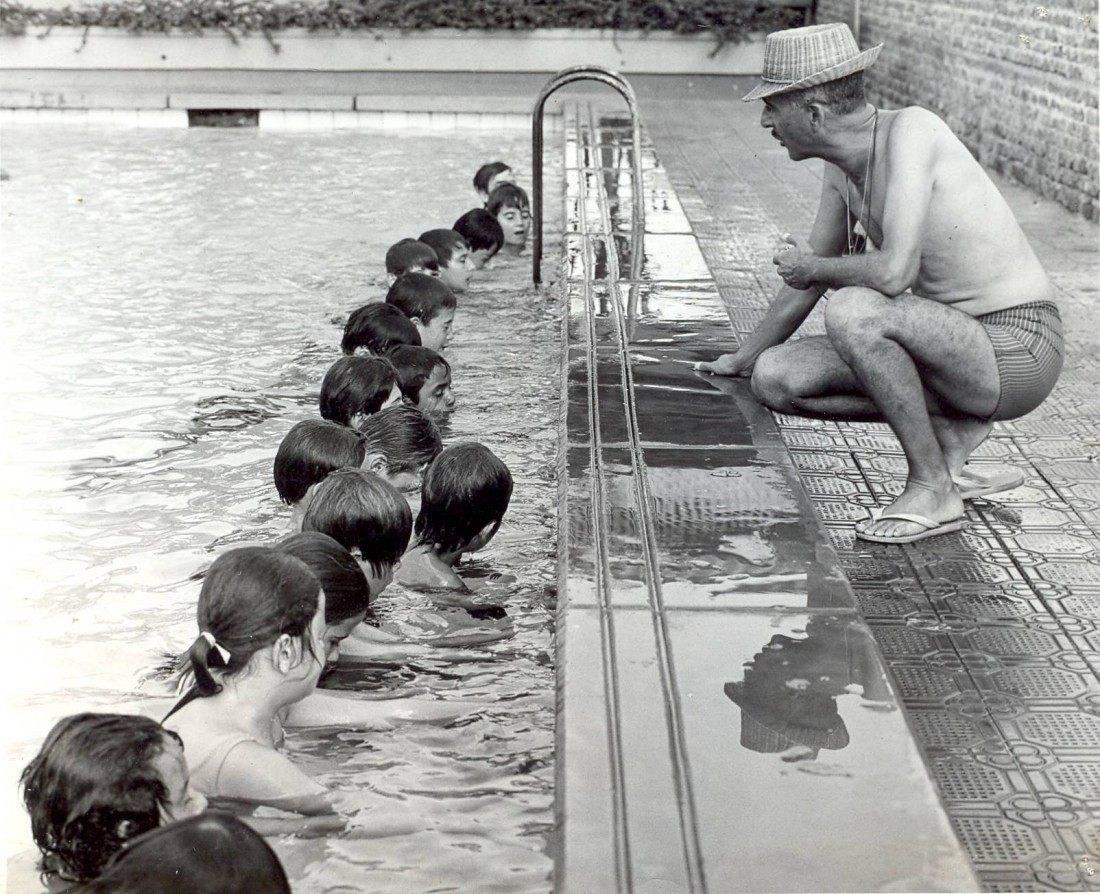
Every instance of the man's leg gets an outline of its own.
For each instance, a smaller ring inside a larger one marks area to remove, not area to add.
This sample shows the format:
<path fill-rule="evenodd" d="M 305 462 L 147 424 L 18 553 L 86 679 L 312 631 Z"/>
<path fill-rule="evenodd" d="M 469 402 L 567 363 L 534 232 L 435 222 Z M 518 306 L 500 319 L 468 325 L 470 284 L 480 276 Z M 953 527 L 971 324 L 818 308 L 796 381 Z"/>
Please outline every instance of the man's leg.
<path fill-rule="evenodd" d="M 936 521 L 948 521 L 962 514 L 962 502 L 931 421 L 925 393 L 933 395 L 940 415 L 980 421 L 988 418 L 996 406 L 1001 388 L 993 346 L 981 325 L 971 317 L 939 303 L 906 294 L 891 299 L 867 288 L 847 288 L 836 291 L 827 304 L 825 319 L 829 340 L 900 441 L 910 469 L 905 490 L 885 511 L 918 514 Z M 904 521 L 880 521 L 867 526 L 867 530 L 887 537 L 917 532 L 917 525 Z"/>
<path fill-rule="evenodd" d="M 757 360 L 751 382 L 754 393 L 761 402 L 776 412 L 839 421 L 886 421 L 856 375 L 835 349 L 828 336 L 811 336 L 793 340 L 765 351 Z M 992 428 L 992 424 L 975 417 L 955 413 L 926 388 L 924 397 L 934 431 L 952 477 L 957 478 L 962 475 L 967 459 L 985 440 Z"/>

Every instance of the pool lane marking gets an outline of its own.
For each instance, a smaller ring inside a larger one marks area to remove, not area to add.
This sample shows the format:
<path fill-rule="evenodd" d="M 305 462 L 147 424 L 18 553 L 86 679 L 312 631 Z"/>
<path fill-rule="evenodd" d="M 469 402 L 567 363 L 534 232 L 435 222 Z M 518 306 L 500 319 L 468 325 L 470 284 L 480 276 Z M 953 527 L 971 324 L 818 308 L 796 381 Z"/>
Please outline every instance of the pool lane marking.
<path fill-rule="evenodd" d="M 619 274 L 618 251 L 602 176 L 596 174 L 596 193 L 605 243 L 605 258 L 609 296 L 616 329 L 628 439 L 637 497 L 636 502 L 647 581 L 647 591 L 664 700 L 669 746 L 689 891 L 706 892 L 707 888 L 679 691 L 664 605 L 657 545 L 650 507 L 652 503 L 636 410 L 627 325 L 623 317 Z M 600 150 L 597 127 L 593 107 L 588 103 L 588 130 L 593 160 Z M 591 250 L 590 239 L 586 239 L 586 255 Z M 637 268 L 639 259 L 631 257 Z"/>
<path fill-rule="evenodd" d="M 595 572 L 601 630 L 601 648 L 611 785 L 613 830 L 612 840 L 615 863 L 616 887 L 619 892 L 633 892 L 632 868 L 621 728 L 620 689 L 618 674 L 607 531 L 606 504 L 603 487 L 603 467 L 597 380 L 596 345 L 597 338 L 591 277 L 595 264 L 590 243 L 585 207 L 587 200 L 586 176 L 582 174 L 578 180 L 579 225 L 582 238 L 583 293 L 587 326 L 587 345 L 586 358 L 589 423 L 591 435 L 589 444 L 591 513 L 596 557 Z M 573 121 L 580 135 L 579 112 Z"/>

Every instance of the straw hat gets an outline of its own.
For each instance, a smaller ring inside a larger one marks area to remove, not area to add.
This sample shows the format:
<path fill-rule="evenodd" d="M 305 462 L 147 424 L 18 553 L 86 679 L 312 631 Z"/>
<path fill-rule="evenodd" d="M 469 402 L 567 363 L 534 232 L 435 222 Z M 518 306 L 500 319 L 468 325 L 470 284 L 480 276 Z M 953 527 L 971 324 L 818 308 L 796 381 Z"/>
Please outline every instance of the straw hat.
<path fill-rule="evenodd" d="M 743 97 L 743 101 L 752 101 L 776 94 L 813 87 L 867 69 L 877 58 L 883 45 L 879 44 L 861 52 L 849 27 L 843 23 L 829 23 L 773 32 L 766 37 L 761 83 Z"/>

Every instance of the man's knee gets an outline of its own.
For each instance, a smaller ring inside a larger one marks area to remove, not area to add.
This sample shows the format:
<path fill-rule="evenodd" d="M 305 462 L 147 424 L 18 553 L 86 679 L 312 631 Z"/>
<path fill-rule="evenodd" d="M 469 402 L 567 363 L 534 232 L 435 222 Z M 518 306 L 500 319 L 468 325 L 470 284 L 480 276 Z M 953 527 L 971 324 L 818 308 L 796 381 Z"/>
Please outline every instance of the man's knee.
<path fill-rule="evenodd" d="M 881 337 L 887 324 L 888 299 L 877 291 L 862 287 L 847 287 L 838 290 L 830 296 L 825 306 L 824 320 L 826 329 L 831 341 L 857 339 L 863 337 Z"/>
<path fill-rule="evenodd" d="M 775 347 L 761 353 L 755 362 L 750 383 L 753 392 L 759 401 L 771 409 L 781 412 L 789 412 L 793 406 L 793 390 L 791 386 L 789 365 L 782 361 L 783 352 Z"/>

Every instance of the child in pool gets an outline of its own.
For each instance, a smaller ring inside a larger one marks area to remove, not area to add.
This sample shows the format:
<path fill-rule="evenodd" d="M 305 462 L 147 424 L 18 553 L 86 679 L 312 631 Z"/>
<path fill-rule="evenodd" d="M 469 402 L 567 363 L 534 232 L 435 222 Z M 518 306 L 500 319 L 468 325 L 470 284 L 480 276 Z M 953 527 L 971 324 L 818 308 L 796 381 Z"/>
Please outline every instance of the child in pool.
<path fill-rule="evenodd" d="M 347 427 L 327 420 L 310 419 L 297 423 L 284 438 L 277 451 L 273 468 L 275 487 L 282 501 L 292 508 L 291 531 L 300 530 L 302 516 L 305 510 L 307 493 L 311 487 L 324 479 L 329 473 L 341 468 L 361 466 L 366 456 L 366 447 L 361 434 Z"/>
<path fill-rule="evenodd" d="M 457 301 L 453 292 L 439 280 L 420 273 L 408 273 L 398 278 L 389 289 L 385 301 L 403 312 L 415 326 L 423 346 L 442 353 L 450 338 L 457 306 Z"/>
<path fill-rule="evenodd" d="M 195 685 L 168 714 L 163 724 L 180 736 L 189 754 L 192 784 L 206 796 L 272 806 L 307 816 L 306 822 L 256 822 L 261 831 L 317 831 L 342 827 L 326 790 L 278 750 L 282 723 L 291 707 L 313 693 L 324 664 L 324 595 L 316 578 L 301 561 L 268 548 L 248 547 L 231 550 L 218 557 L 206 572 L 198 602 L 197 619 L 200 633 L 188 652 Z"/>
<path fill-rule="evenodd" d="M 498 186 L 490 193 L 485 209 L 495 217 L 502 229 L 504 240 L 503 251 L 507 254 L 516 255 L 522 252 L 525 247 L 530 227 L 530 205 L 526 191 L 512 183 L 505 183 Z"/>
<path fill-rule="evenodd" d="M 495 186 L 506 182 L 514 184 L 514 173 L 509 165 L 501 161 L 483 164 L 474 175 L 473 182 L 475 191 L 484 205 Z"/>
<path fill-rule="evenodd" d="M 420 241 L 410 238 L 403 238 L 389 248 L 385 257 L 385 264 L 390 283 L 404 273 L 415 272 L 422 273 L 435 277 L 440 275 L 438 258 L 432 248 Z"/>
<path fill-rule="evenodd" d="M 321 384 L 320 399 L 320 413 L 322 418 L 353 428 L 359 428 L 368 417 L 391 405 L 400 402 L 401 394 L 395 371 L 389 361 L 383 358 L 358 356 L 342 356 L 327 371 Z"/>
<path fill-rule="evenodd" d="M 452 229 L 434 229 L 421 234 L 420 241 L 432 248 L 438 258 L 440 279 L 456 294 L 467 291 L 473 269 L 469 247 L 462 235 Z"/>
<path fill-rule="evenodd" d="M 498 530 L 510 500 L 513 484 L 511 475 L 506 465 L 482 444 L 466 442 L 446 447 L 427 469 L 422 486 L 420 510 L 415 523 L 416 545 L 403 557 L 396 579 L 403 585 L 415 588 L 469 590 L 453 569 L 464 553 L 477 551 L 487 545 Z"/>
<path fill-rule="evenodd" d="M 362 467 L 377 474 L 392 486 L 402 491 L 418 491 L 424 467 L 434 459 L 444 447 L 436 424 L 417 408 L 403 404 L 390 407 L 364 421 L 360 430 L 366 449 Z"/>
<path fill-rule="evenodd" d="M 387 356 L 396 370 L 398 382 L 405 400 L 430 417 L 443 418 L 453 411 L 456 402 L 451 387 L 451 367 L 444 357 L 428 348 L 402 345 L 393 348 Z"/>
<path fill-rule="evenodd" d="M 144 834 L 126 846 L 96 880 L 80 888 L 78 894 L 148 894 L 152 892 L 170 892 L 174 894 L 292 894 L 286 874 L 278 858 L 261 836 L 231 814 L 210 812 Z"/>
<path fill-rule="evenodd" d="M 50 891 L 97 877 L 112 856 L 136 836 L 165 824 L 201 813 L 206 807 L 206 798 L 191 788 L 181 738 L 146 716 L 84 713 L 62 718 L 48 734 L 38 754 L 22 772 L 23 799 L 31 818 L 33 838 L 41 853 L 40 870 Z"/>
<path fill-rule="evenodd" d="M 496 218 L 483 208 L 477 208 L 464 213 L 452 226 L 465 240 L 470 250 L 469 261 L 474 270 L 481 270 L 504 245 L 504 233 Z"/>
<path fill-rule="evenodd" d="M 421 346 L 420 336 L 416 327 L 401 310 L 394 305 L 379 301 L 359 308 L 350 315 L 345 327 L 340 347 L 345 355 L 361 354 L 382 357 L 391 348 L 400 344 Z"/>

